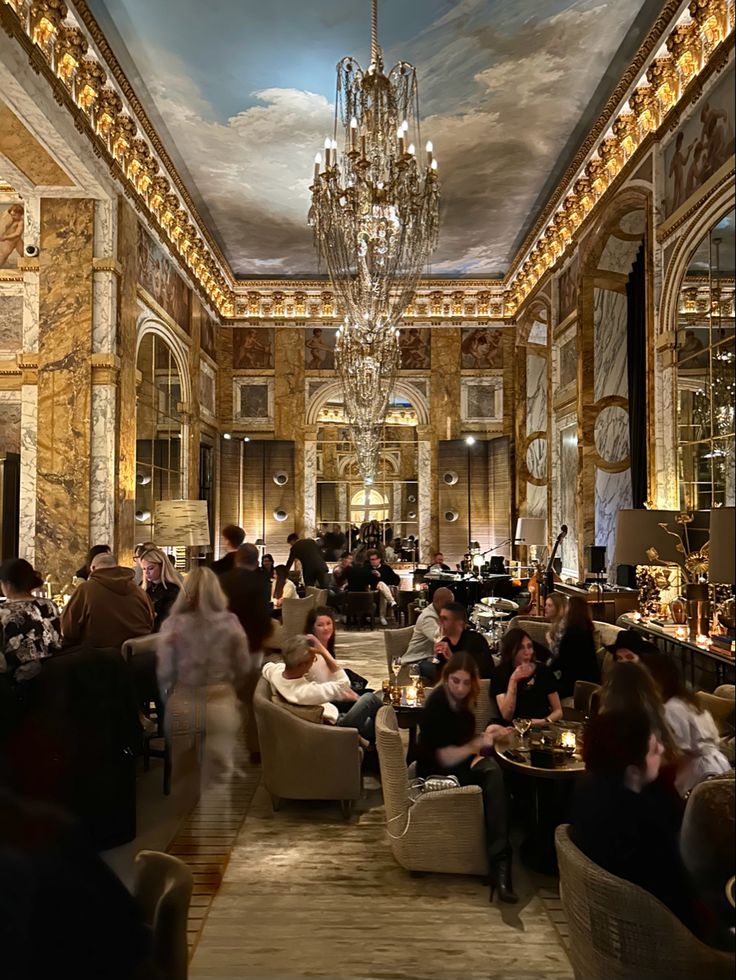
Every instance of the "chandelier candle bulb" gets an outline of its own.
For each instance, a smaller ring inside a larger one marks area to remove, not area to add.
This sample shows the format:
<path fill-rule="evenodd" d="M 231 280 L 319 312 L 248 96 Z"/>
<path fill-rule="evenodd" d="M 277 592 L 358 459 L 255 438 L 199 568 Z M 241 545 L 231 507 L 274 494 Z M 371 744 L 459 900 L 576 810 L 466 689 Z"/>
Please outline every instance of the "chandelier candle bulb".
<path fill-rule="evenodd" d="M 321 154 L 317 153 L 315 156 L 314 165 L 314 181 L 316 182 L 319 176 L 322 160 Z"/>
<path fill-rule="evenodd" d="M 401 126 L 397 131 L 397 135 L 399 156 L 403 157 L 405 151 L 404 148 L 404 131 Z"/>
<path fill-rule="evenodd" d="M 415 156 L 416 151 L 414 143 L 410 143 L 407 151 L 410 156 Z"/>
<path fill-rule="evenodd" d="M 350 138 L 351 150 L 356 150 L 357 146 L 358 127 L 358 123 L 357 118 L 353 116 L 350 123 Z"/>
<path fill-rule="evenodd" d="M 426 145 L 427 163 L 431 168 L 433 160 L 433 145 L 432 141 L 427 141 Z"/>

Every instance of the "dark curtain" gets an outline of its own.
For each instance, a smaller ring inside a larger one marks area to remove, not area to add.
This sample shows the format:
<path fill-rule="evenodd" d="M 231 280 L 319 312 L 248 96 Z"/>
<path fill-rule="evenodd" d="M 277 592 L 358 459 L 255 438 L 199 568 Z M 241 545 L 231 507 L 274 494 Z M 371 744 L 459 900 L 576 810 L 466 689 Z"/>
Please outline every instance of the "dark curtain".
<path fill-rule="evenodd" d="M 633 508 L 642 508 L 647 498 L 647 438 L 646 331 L 645 248 L 642 242 L 626 285 L 627 305 L 627 351 L 630 449 Z"/>

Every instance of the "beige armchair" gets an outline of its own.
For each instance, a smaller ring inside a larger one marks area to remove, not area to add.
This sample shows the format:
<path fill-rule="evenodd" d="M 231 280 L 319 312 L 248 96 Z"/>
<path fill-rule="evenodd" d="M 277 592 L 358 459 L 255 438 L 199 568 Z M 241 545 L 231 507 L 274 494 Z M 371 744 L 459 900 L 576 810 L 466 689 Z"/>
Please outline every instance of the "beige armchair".
<path fill-rule="evenodd" d="M 357 730 L 306 721 L 294 715 L 285 707 L 272 701 L 271 685 L 262 676 L 257 684 L 254 696 L 254 707 L 259 738 L 264 785 L 272 798 L 274 809 L 278 809 L 281 798 L 298 799 L 340 800 L 344 816 L 349 816 L 353 800 L 361 799 L 362 791 L 361 771 L 362 753 Z"/>
<path fill-rule="evenodd" d="M 308 614 L 316 605 L 314 593 L 303 598 L 288 598 L 283 600 L 281 608 L 282 612 L 282 630 L 281 639 L 282 643 L 291 637 L 304 633 L 306 621 Z"/>
<path fill-rule="evenodd" d="M 473 786 L 422 794 L 413 805 L 409 799 L 409 780 L 396 715 L 392 707 L 384 706 L 379 710 L 376 721 L 376 734 L 388 833 L 393 854 L 397 862 L 409 871 L 478 875 L 486 875 L 488 871 L 486 852 L 482 793 L 479 787 Z"/>
<path fill-rule="evenodd" d="M 190 868 L 180 859 L 170 854 L 143 849 L 135 857 L 135 882 L 133 892 L 144 922 L 151 930 L 153 942 L 154 958 L 161 980 L 188 980 L 188 948 L 187 933 L 188 915 L 194 880 Z"/>
<path fill-rule="evenodd" d="M 560 875 L 561 900 L 567 918 L 570 937 L 568 952 L 576 980 L 688 980 L 697 975 L 712 980 L 733 980 L 735 964 L 733 955 L 718 951 L 704 944 L 686 928 L 674 914 L 655 897 L 638 886 L 608 873 L 586 857 L 571 841 L 568 824 L 557 827 L 555 836 Z"/>

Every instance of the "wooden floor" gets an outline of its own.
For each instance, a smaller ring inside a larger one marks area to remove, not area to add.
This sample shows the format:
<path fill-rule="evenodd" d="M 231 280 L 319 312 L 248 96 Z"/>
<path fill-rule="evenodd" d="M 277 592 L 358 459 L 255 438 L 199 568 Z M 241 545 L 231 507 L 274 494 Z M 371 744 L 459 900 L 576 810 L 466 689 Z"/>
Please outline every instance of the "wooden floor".
<path fill-rule="evenodd" d="M 255 768 L 247 767 L 230 789 L 206 793 L 170 847 L 193 867 L 196 881 L 190 926 L 190 940 L 195 949 L 189 973 L 192 980 L 270 977 L 413 978 L 497 978 L 527 980 L 573 976 L 564 948 L 565 927 L 553 881 L 528 877 L 517 864 L 515 884 L 523 899 L 518 906 L 489 905 L 487 888 L 476 878 L 432 875 L 416 879 L 395 864 L 386 840 L 380 786 L 369 777 L 365 796 L 349 824 L 342 820 L 338 806 L 326 803 L 287 803 L 275 814 Z M 381 632 L 340 634 L 337 656 L 376 685 L 386 673 Z"/>

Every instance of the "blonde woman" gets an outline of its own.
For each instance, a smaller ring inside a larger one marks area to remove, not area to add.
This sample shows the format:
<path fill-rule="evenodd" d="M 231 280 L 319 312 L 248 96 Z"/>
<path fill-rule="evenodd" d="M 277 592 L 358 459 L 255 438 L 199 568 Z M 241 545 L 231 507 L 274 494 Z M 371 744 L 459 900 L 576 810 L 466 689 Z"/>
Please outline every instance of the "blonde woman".
<path fill-rule="evenodd" d="M 205 705 L 206 751 L 203 767 L 203 777 L 206 784 L 216 778 L 227 778 L 234 770 L 234 747 L 241 720 L 238 702 L 251 670 L 247 640 L 238 618 L 227 609 L 227 599 L 212 569 L 197 567 L 189 574 L 161 631 L 158 649 L 157 677 L 162 697 L 168 702 L 175 691 L 187 695 L 193 705 L 199 701 Z"/>
<path fill-rule="evenodd" d="M 559 652 L 559 646 L 564 626 L 568 605 L 568 598 L 560 592 L 553 591 L 546 597 L 544 607 L 544 617 L 550 621 L 550 628 L 545 632 L 545 637 L 552 659 L 556 658 Z"/>
<path fill-rule="evenodd" d="M 138 560 L 143 574 L 142 587 L 147 594 L 153 606 L 155 619 L 154 626 L 154 632 L 159 632 L 162 624 L 170 613 L 183 585 L 183 580 L 166 554 L 158 548 L 152 547 L 141 554 Z"/>

